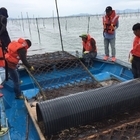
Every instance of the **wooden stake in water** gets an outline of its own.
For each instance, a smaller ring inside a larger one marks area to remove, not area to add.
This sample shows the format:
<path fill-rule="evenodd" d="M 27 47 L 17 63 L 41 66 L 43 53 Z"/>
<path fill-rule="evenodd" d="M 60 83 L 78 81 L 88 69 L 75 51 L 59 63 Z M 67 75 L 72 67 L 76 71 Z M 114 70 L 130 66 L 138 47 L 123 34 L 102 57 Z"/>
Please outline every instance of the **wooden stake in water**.
<path fill-rule="evenodd" d="M 35 19 L 33 14 L 33 23 L 35 26 Z"/>
<path fill-rule="evenodd" d="M 38 24 L 38 19 L 36 18 L 37 31 L 38 31 L 39 42 L 41 45 L 40 34 Z"/>
<path fill-rule="evenodd" d="M 28 13 L 27 11 L 26 15 L 27 13 L 27 17 L 29 28 L 30 38 L 31 36 L 31 31 L 29 18 Z"/>
<path fill-rule="evenodd" d="M 55 28 L 54 17 L 54 10 L 53 13 L 53 30 Z"/>
<path fill-rule="evenodd" d="M 20 21 L 21 21 L 19 16 L 18 15 L 19 22 L 18 22 L 21 29 L 21 25 Z"/>
<path fill-rule="evenodd" d="M 90 19 L 90 15 L 88 18 L 88 22 L 87 33 L 89 33 L 89 27 Z"/>
<path fill-rule="evenodd" d="M 43 26 L 45 29 L 45 18 L 42 18 L 43 22 Z"/>
<path fill-rule="evenodd" d="M 67 32 L 67 20 L 66 18 L 65 29 Z"/>
<path fill-rule="evenodd" d="M 62 49 L 62 51 L 64 51 L 62 38 L 61 29 L 59 17 L 58 7 L 57 4 L 57 0 L 55 0 L 55 3 L 57 12 L 57 16 L 59 28 L 60 37 Z"/>

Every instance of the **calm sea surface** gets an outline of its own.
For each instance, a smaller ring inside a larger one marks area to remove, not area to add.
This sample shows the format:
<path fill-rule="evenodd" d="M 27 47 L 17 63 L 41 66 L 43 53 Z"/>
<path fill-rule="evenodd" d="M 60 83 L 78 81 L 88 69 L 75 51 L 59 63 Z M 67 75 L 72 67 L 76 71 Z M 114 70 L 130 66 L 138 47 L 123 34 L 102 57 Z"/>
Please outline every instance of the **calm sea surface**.
<path fill-rule="evenodd" d="M 99 54 L 104 54 L 103 36 L 102 17 L 103 16 L 91 16 L 89 20 L 89 17 L 78 17 L 64 18 L 60 18 L 60 22 L 62 37 L 62 44 L 61 41 L 59 29 L 58 22 L 57 18 L 49 18 L 34 20 L 36 19 L 22 20 L 9 20 L 8 24 L 8 28 L 9 34 L 12 40 L 17 39 L 20 37 L 28 38 L 32 40 L 32 46 L 29 50 L 28 56 L 29 55 L 42 53 L 49 52 L 58 51 L 62 50 L 62 45 L 65 51 L 74 51 L 78 50 L 80 52 L 82 51 L 81 38 L 78 36 L 89 31 L 90 35 L 95 38 L 97 45 Z M 116 32 L 116 57 L 122 60 L 127 62 L 128 60 L 128 56 L 130 49 L 131 49 L 134 36 L 132 29 L 132 26 L 136 23 L 140 22 L 140 15 L 136 14 L 126 14 L 124 15 L 120 15 L 119 22 L 119 27 Z M 110 51 L 111 53 L 111 48 Z"/>

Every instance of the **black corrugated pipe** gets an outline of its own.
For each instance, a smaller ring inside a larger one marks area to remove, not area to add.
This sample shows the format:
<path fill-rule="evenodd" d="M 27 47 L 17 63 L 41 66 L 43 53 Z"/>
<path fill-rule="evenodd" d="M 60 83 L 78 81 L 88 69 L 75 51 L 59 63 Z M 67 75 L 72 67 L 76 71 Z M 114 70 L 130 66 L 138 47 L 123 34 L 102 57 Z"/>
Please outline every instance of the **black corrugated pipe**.
<path fill-rule="evenodd" d="M 88 124 L 92 121 L 93 122 L 106 118 L 117 113 L 121 113 L 122 112 L 131 110 L 135 108 L 140 107 L 140 81 L 139 79 L 135 79 L 130 81 L 107 87 L 100 88 L 95 90 L 92 90 L 71 95 L 50 100 L 38 103 L 36 109 L 38 122 L 43 121 L 43 122 L 45 126 L 45 132 L 48 136 L 67 128 L 79 126 L 78 125 Z"/>

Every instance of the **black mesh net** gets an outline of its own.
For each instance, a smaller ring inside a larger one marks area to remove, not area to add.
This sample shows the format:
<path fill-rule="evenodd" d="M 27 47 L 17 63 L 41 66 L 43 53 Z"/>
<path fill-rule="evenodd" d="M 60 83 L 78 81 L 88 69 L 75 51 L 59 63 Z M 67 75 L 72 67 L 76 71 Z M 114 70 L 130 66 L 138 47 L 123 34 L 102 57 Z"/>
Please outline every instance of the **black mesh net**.
<path fill-rule="evenodd" d="M 96 82 L 91 75 L 89 71 L 82 65 L 83 63 L 81 60 L 73 55 L 69 54 L 68 52 L 62 51 L 57 51 L 59 52 L 47 53 L 39 55 L 28 56 L 27 59 L 32 66 L 34 66 L 35 70 L 35 71 L 31 73 L 34 78 L 34 79 L 38 84 L 40 87 L 41 92 L 45 95 L 46 99 L 50 99 L 66 95 L 73 94 L 78 92 L 87 91 L 85 90 L 101 87 L 101 85 L 97 83 Z"/>

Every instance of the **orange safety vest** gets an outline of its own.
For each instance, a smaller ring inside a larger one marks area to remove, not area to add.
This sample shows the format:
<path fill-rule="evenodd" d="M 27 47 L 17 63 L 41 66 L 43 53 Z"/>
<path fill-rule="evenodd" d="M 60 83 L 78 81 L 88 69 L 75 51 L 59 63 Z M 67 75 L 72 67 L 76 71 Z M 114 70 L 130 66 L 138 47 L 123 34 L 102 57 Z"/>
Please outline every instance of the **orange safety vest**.
<path fill-rule="evenodd" d="M 21 38 L 19 38 L 18 41 L 12 41 L 8 46 L 8 51 L 5 55 L 5 58 L 7 61 L 17 65 L 20 59 L 17 51 L 18 50 L 22 48 L 25 48 L 27 53 L 28 46 L 25 40 Z"/>
<path fill-rule="evenodd" d="M 91 38 L 91 36 L 89 34 L 87 37 L 87 41 L 85 42 L 83 41 L 82 43 L 85 50 L 86 51 L 92 51 L 93 48 L 92 47 L 90 42 Z M 95 42 L 96 43 L 95 39 L 93 38 L 92 38 Z M 96 49 L 95 51 L 97 51 L 97 46 Z M 95 45 L 96 45 L 96 44 L 95 43 Z"/>
<path fill-rule="evenodd" d="M 0 67 L 5 67 L 5 62 L 4 53 L 1 46 L 0 47 Z"/>
<path fill-rule="evenodd" d="M 115 12 L 115 10 L 112 10 L 112 14 L 108 17 L 107 15 L 103 16 L 103 24 L 104 32 L 111 34 L 113 34 L 115 30 L 116 25 L 119 17 Z"/>
<path fill-rule="evenodd" d="M 133 47 L 131 51 L 130 52 L 131 54 L 135 56 L 140 57 L 140 37 L 137 37 L 137 35 L 134 39 L 133 43 Z"/>
<path fill-rule="evenodd" d="M 0 67 L 5 67 L 5 62 L 4 53 L 2 47 L 1 40 L 0 43 Z"/>

